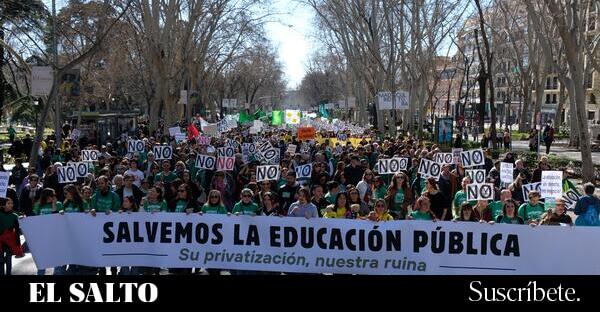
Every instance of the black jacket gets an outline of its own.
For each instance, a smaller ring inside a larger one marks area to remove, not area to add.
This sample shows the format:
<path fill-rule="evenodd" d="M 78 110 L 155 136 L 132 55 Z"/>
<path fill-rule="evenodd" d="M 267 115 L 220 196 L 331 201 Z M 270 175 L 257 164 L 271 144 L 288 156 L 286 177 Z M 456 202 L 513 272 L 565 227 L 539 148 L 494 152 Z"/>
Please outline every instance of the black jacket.
<path fill-rule="evenodd" d="M 144 195 L 142 191 L 136 185 L 132 185 L 132 190 L 135 201 L 139 206 Z M 120 199 L 122 204 L 124 197 L 124 187 L 119 188 L 121 189 L 116 190 L 116 192 Z"/>
<path fill-rule="evenodd" d="M 27 186 L 23 188 L 19 197 L 19 206 L 18 211 L 21 213 L 25 214 L 27 216 L 31 216 L 33 215 L 33 211 L 32 211 L 34 203 L 38 200 L 39 200 L 42 190 L 43 189 L 38 187 L 38 189 L 35 195 L 32 199 L 29 198 L 31 193 L 30 188 Z"/>

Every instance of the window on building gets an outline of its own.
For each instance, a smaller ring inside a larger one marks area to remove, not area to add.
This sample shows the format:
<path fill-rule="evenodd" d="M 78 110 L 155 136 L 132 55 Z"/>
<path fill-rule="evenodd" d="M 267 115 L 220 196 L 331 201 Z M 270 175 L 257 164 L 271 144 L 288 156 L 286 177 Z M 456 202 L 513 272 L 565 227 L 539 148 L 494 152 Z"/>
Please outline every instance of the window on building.
<path fill-rule="evenodd" d="M 586 73 L 584 79 L 584 84 L 586 88 L 590 89 L 592 88 L 593 74 L 593 73 L 589 72 L 591 73 Z"/>
<path fill-rule="evenodd" d="M 588 111 L 588 120 L 595 120 L 595 112 L 593 111 Z"/>
<path fill-rule="evenodd" d="M 549 77 L 547 77 L 546 82 L 546 89 L 551 89 L 551 78 Z"/>
<path fill-rule="evenodd" d="M 557 103 L 557 94 L 553 94 L 552 97 L 552 103 Z"/>
<path fill-rule="evenodd" d="M 591 93 L 593 94 L 590 94 L 590 98 L 589 100 L 590 104 L 596 104 L 596 99 L 595 94 Z"/>
<path fill-rule="evenodd" d="M 553 89 L 558 89 L 558 77 L 553 77 L 553 83 L 552 85 Z"/>
<path fill-rule="evenodd" d="M 550 103 L 551 95 L 550 94 L 546 94 L 546 99 L 545 103 L 548 104 Z"/>

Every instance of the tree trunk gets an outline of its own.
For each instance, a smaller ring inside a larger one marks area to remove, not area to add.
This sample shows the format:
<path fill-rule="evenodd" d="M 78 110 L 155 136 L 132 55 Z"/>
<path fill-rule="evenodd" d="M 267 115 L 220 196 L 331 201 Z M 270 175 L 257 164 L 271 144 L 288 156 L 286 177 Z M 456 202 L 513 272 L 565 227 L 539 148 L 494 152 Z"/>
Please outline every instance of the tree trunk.
<path fill-rule="evenodd" d="M 529 110 L 531 99 L 531 95 L 528 84 L 523 87 L 522 107 L 519 113 L 519 132 L 527 132 L 532 128 L 527 126 L 527 122 L 528 118 L 527 117 Z M 526 84 L 529 83 L 525 81 L 522 83 Z"/>
<path fill-rule="evenodd" d="M 557 106 L 555 121 L 556 121 L 555 124 L 558 128 L 559 127 L 563 124 L 564 121 L 562 117 L 562 110 L 563 110 L 565 106 L 564 106 L 566 99 L 566 90 L 563 82 L 560 85 L 559 98 L 559 102 Z"/>

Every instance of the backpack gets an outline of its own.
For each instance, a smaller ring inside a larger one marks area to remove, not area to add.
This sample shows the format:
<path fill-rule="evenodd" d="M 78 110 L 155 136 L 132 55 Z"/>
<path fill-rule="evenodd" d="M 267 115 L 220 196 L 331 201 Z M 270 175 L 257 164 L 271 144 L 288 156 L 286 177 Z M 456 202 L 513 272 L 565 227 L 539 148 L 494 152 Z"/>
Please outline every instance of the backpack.
<path fill-rule="evenodd" d="M 593 205 L 589 205 L 584 213 L 577 218 L 575 224 L 577 226 L 600 226 L 599 213 L 595 206 Z"/>

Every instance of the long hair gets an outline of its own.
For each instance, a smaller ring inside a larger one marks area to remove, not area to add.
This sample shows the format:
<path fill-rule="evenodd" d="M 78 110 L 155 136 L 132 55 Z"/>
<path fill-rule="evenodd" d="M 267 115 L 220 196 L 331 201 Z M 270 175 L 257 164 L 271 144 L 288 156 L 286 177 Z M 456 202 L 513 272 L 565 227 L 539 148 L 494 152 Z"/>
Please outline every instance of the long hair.
<path fill-rule="evenodd" d="M 219 198 L 219 203 L 216 205 L 224 206 L 222 195 L 220 191 L 214 189 L 210 191 L 208 197 L 206 204 L 207 204 L 210 206 L 212 205 L 211 202 L 210 198 L 213 196 L 218 196 Z"/>
<path fill-rule="evenodd" d="M 81 195 L 78 189 L 75 185 L 71 184 L 65 186 L 64 191 L 65 195 L 66 193 L 70 193 L 72 194 L 74 206 L 77 206 L 82 207 L 83 203 L 83 200 Z"/>
<path fill-rule="evenodd" d="M 193 201 L 193 197 L 192 190 L 189 184 L 183 183 L 176 188 L 184 187 L 186 191 L 186 195 L 185 200 L 189 202 L 191 202 Z"/>
<path fill-rule="evenodd" d="M 41 195 L 39 201 L 39 205 L 42 206 L 48 203 L 49 203 L 49 198 L 55 196 L 55 192 L 54 189 L 50 188 L 46 188 L 42 190 Z"/>
<path fill-rule="evenodd" d="M 335 200 L 335 202 L 333 210 L 336 211 L 337 211 L 339 203 L 339 200 L 341 196 L 344 196 L 346 200 L 345 207 L 347 212 L 349 210 L 350 202 L 348 194 L 345 192 L 339 192 L 336 197 Z"/>
<path fill-rule="evenodd" d="M 125 199 L 126 199 L 132 203 L 132 205 L 131 209 L 133 212 L 137 212 L 139 211 L 139 207 L 133 196 L 126 196 L 123 201 L 124 203 Z M 123 208 L 123 202 L 121 205 L 121 208 Z"/>

